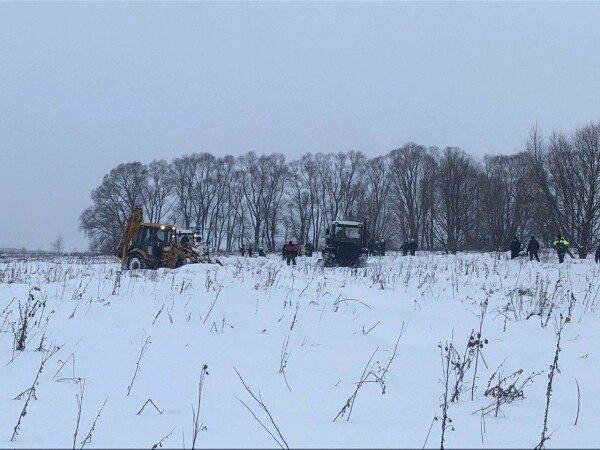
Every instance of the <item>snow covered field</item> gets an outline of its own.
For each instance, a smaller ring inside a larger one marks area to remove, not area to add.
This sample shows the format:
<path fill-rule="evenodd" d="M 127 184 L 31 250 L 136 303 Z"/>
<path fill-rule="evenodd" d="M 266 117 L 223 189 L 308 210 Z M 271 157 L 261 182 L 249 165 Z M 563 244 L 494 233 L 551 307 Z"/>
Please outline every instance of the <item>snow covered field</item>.
<path fill-rule="evenodd" d="M 195 265 L 172 271 L 121 272 L 115 259 L 0 260 L 0 447 L 192 447 L 196 427 L 195 447 L 423 447 L 439 447 L 444 426 L 447 447 L 535 447 L 540 441 L 546 407 L 548 378 L 557 348 L 557 328 L 564 322 L 547 421 L 547 447 L 591 447 L 600 443 L 600 381 L 597 370 L 600 364 L 599 269 L 592 261 L 569 260 L 560 267 L 551 254 L 541 264 L 494 254 L 422 255 L 414 257 L 389 256 L 370 259 L 367 269 L 322 269 L 315 258 L 300 258 L 297 267 L 288 267 L 278 258 L 224 258 L 224 266 Z M 194 425 L 193 412 L 198 410 L 199 381 L 203 379 L 198 424 Z M 14 350 L 19 337 L 26 349 Z"/>

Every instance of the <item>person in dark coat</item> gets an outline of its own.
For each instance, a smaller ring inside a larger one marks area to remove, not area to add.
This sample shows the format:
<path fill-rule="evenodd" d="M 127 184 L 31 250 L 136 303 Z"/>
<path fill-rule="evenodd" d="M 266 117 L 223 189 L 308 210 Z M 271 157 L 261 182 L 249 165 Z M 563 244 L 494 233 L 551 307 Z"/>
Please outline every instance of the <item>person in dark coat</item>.
<path fill-rule="evenodd" d="M 248 256 L 251 257 L 253 256 L 253 245 L 251 244 L 249 244 L 248 249 Z"/>
<path fill-rule="evenodd" d="M 518 257 L 521 250 L 521 244 L 517 237 L 516 237 L 511 241 L 510 245 L 511 259 L 514 259 Z"/>
<path fill-rule="evenodd" d="M 553 243 L 554 248 L 556 249 L 557 255 L 559 259 L 559 263 L 563 263 L 564 261 L 565 255 L 568 251 L 569 242 L 559 234 L 556 239 Z"/>
<path fill-rule="evenodd" d="M 242 257 L 245 256 L 246 249 L 244 244 L 242 243 L 241 247 L 240 248 L 240 252 Z"/>
<path fill-rule="evenodd" d="M 368 242 L 368 250 L 369 256 L 374 256 L 375 252 L 374 242 L 371 238 Z"/>
<path fill-rule="evenodd" d="M 407 256 L 409 248 L 409 243 L 406 241 L 404 241 L 400 248 L 402 250 L 402 254 L 403 256 Z"/>
<path fill-rule="evenodd" d="M 386 250 L 386 242 L 383 240 L 380 241 L 379 251 L 379 255 L 381 256 L 385 256 Z"/>
<path fill-rule="evenodd" d="M 599 246 L 596 251 L 595 254 L 595 261 L 596 263 L 600 263 L 600 246 Z"/>
<path fill-rule="evenodd" d="M 288 266 L 289 266 L 291 262 L 293 265 L 296 265 L 296 257 L 298 254 L 298 248 L 292 241 L 288 241 L 290 242 L 284 246 L 284 253 L 286 257 L 286 261 Z"/>
<path fill-rule="evenodd" d="M 156 229 L 152 228 L 150 234 L 150 236 L 147 241 L 147 245 L 151 248 L 151 252 L 154 259 L 158 262 L 160 262 L 162 258 L 162 248 L 163 244 L 162 239 L 158 238 Z"/>
<path fill-rule="evenodd" d="M 381 241 L 377 240 L 373 243 L 372 252 L 372 256 L 379 256 L 380 254 L 380 242 Z"/>
<path fill-rule="evenodd" d="M 305 247 L 305 254 L 307 257 L 311 257 L 313 256 L 314 248 L 312 244 L 311 243 L 307 243 Z"/>
<path fill-rule="evenodd" d="M 540 248 L 540 244 L 539 243 L 534 236 L 531 236 L 531 237 L 528 243 L 527 249 L 527 253 L 528 253 L 530 257 L 530 261 L 531 261 L 535 258 L 539 263 L 540 261 L 538 253 Z"/>
<path fill-rule="evenodd" d="M 266 257 L 266 253 L 263 248 L 264 247 L 259 247 L 258 250 L 258 256 L 261 257 Z"/>
<path fill-rule="evenodd" d="M 411 256 L 415 256 L 415 253 L 418 247 L 417 242 L 414 240 L 416 239 L 410 239 L 410 240 L 407 245 L 408 245 L 408 251 L 409 251 Z"/>

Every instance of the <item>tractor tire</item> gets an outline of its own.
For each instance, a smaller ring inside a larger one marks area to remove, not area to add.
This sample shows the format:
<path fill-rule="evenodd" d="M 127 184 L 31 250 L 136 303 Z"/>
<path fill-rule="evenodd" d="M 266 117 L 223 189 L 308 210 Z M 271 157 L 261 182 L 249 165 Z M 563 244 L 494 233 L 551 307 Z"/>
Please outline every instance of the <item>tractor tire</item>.
<path fill-rule="evenodd" d="M 134 254 L 129 255 L 127 259 L 126 266 L 127 269 L 132 270 L 144 269 L 146 268 L 146 264 L 144 259 L 138 254 L 134 253 Z"/>

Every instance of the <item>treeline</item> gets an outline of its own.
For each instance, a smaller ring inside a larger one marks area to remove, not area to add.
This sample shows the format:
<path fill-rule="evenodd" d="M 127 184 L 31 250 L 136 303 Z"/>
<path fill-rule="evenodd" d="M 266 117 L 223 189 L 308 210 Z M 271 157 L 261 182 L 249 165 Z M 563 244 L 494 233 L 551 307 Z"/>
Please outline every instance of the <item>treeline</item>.
<path fill-rule="evenodd" d="M 548 245 L 558 232 L 567 237 L 584 258 L 600 238 L 600 125 L 599 121 L 567 134 L 554 133 L 545 139 L 533 127 L 524 150 L 516 154 L 487 156 L 478 161 L 457 147 L 430 148 L 410 143 L 383 156 L 368 158 L 359 151 L 330 154 L 308 154 L 289 162 L 283 154 L 258 155 L 252 152 L 238 157 L 230 156 L 219 157 L 206 153 L 186 155 L 169 162 L 156 160 L 146 165 L 136 162 L 122 164 L 113 169 L 91 193 L 92 205 L 81 214 L 80 225 L 88 237 L 93 251 L 111 252 L 118 243 L 125 220 L 135 206 L 142 206 L 146 222 L 173 221 L 181 227 L 202 226 L 206 238 L 220 251 L 235 251 L 244 242 L 274 250 L 289 239 L 320 246 L 327 225 L 334 220 L 366 220 L 372 239 L 386 239 L 389 248 L 397 248 L 404 239 L 414 238 L 422 249 L 473 250 L 506 250 L 513 236 L 525 239 L 533 233 Z"/>

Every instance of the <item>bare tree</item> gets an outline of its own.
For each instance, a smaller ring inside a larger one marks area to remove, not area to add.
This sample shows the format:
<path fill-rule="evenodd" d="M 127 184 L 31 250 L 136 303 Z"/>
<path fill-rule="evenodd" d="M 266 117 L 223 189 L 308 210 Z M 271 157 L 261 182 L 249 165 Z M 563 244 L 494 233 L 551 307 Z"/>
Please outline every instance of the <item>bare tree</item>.
<path fill-rule="evenodd" d="M 173 186 L 169 164 L 163 160 L 154 160 L 147 166 L 147 178 L 141 193 L 143 208 L 147 216 L 148 222 L 160 222 L 170 211 L 173 204 L 171 197 L 173 190 Z"/>
<path fill-rule="evenodd" d="M 287 188 L 287 203 L 289 223 L 292 229 L 292 234 L 296 240 L 307 243 L 309 230 L 311 225 L 310 216 L 313 206 L 311 196 L 310 188 L 306 183 L 304 173 L 306 161 L 310 159 L 310 155 L 305 155 L 301 160 L 291 162 L 289 169 L 289 182 Z"/>
<path fill-rule="evenodd" d="M 277 227 L 283 216 L 282 211 L 282 205 L 284 202 L 284 197 L 285 189 L 288 179 L 289 170 L 284 157 L 282 154 L 272 154 L 267 159 L 268 169 L 267 173 L 268 177 L 268 188 L 265 193 L 264 200 L 265 204 L 264 209 L 266 213 L 266 217 L 264 233 L 267 246 L 270 251 L 274 251 L 276 247 L 276 243 Z"/>
<path fill-rule="evenodd" d="M 535 181 L 547 208 L 551 213 L 551 219 L 556 230 L 571 238 L 578 250 L 579 258 L 585 258 L 590 251 L 598 235 L 600 204 L 600 123 L 595 123 L 577 130 L 570 136 L 556 133 L 552 134 L 547 145 L 544 145 L 537 127 L 532 130 L 528 143 L 528 149 Z"/>
<path fill-rule="evenodd" d="M 388 157 L 377 157 L 367 162 L 364 178 L 364 194 L 358 199 L 359 211 L 365 211 L 369 235 L 374 239 L 390 239 L 395 228 L 392 216 L 393 208 L 390 201 L 390 183 Z"/>
<path fill-rule="evenodd" d="M 419 240 L 419 231 L 422 227 L 422 223 L 424 219 L 426 210 L 422 208 L 422 198 L 424 183 L 428 181 L 427 170 L 430 166 L 429 161 L 431 157 L 423 146 L 410 143 L 390 153 L 390 177 L 391 200 L 401 236 Z"/>
<path fill-rule="evenodd" d="M 443 152 L 438 163 L 437 182 L 438 180 L 437 201 L 439 205 L 437 217 L 437 225 L 439 229 L 439 238 L 451 252 L 455 252 L 459 246 L 470 245 L 469 239 L 472 235 L 471 230 L 472 223 L 470 217 L 477 198 L 477 178 L 478 172 L 474 161 L 465 153 L 457 148 L 448 147 Z"/>
<path fill-rule="evenodd" d="M 64 238 L 62 234 L 59 234 L 56 238 L 51 244 L 51 251 L 54 253 L 58 254 L 62 254 L 64 250 Z"/>
<path fill-rule="evenodd" d="M 389 240 L 391 249 L 403 239 L 413 238 L 425 249 L 447 248 L 453 251 L 463 248 L 482 250 L 504 250 L 513 237 L 535 233 L 548 245 L 559 231 L 570 240 L 584 259 L 600 238 L 600 123 L 592 123 L 569 134 L 553 133 L 545 143 L 537 127 L 532 128 L 524 153 L 489 156 L 478 162 L 458 148 L 437 149 L 409 143 L 387 155 L 369 158 L 357 151 L 323 154 L 306 154 L 297 160 L 288 162 L 282 154 L 258 155 L 252 152 L 236 158 L 230 155 L 218 158 L 208 153 L 185 155 L 168 162 L 159 159 L 146 166 L 138 162 L 122 164 L 113 169 L 91 193 L 92 205 L 81 213 L 80 226 L 90 240 L 90 247 L 95 251 L 112 252 L 118 242 L 126 219 L 135 206 L 142 206 L 147 221 L 162 221 L 166 217 L 185 227 L 197 226 L 217 250 L 234 251 L 242 242 L 266 246 L 272 252 L 288 237 L 319 247 L 325 227 L 334 220 L 366 220 L 371 238 Z"/>
<path fill-rule="evenodd" d="M 80 217 L 80 228 L 91 241 L 90 247 L 94 250 L 104 252 L 112 252 L 118 244 L 125 223 L 132 210 L 142 203 L 142 194 L 146 178 L 146 168 L 139 162 L 120 164 L 104 177 L 100 186 L 91 192 L 92 205 L 84 210 Z"/>
<path fill-rule="evenodd" d="M 480 225 L 479 233 L 488 250 L 506 250 L 510 242 L 515 236 L 528 234 L 534 231 L 533 217 L 531 214 L 534 198 L 532 190 L 532 183 L 529 176 L 529 158 L 525 152 L 514 155 L 487 156 L 484 161 L 484 171 L 481 181 L 481 199 L 478 203 L 480 207 L 478 213 L 480 220 L 476 222 Z"/>

